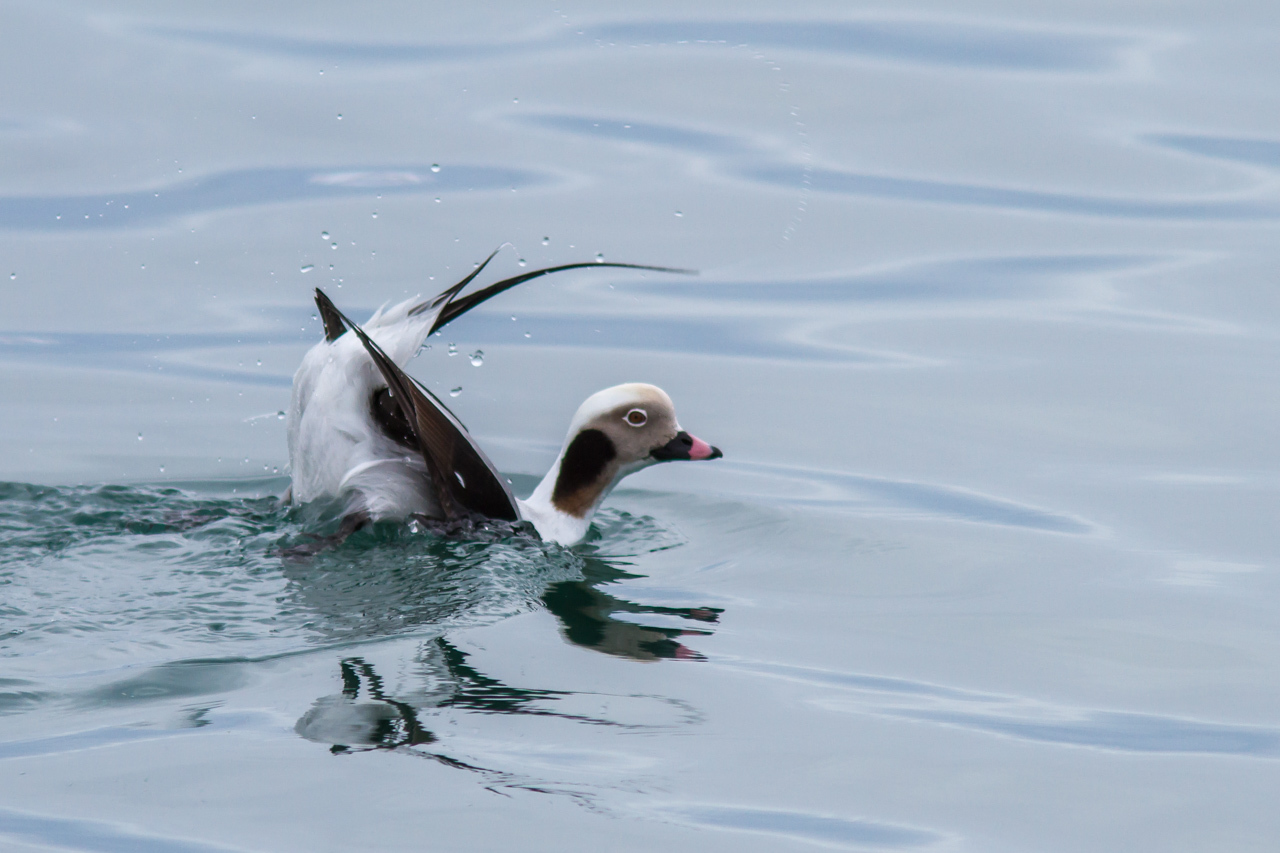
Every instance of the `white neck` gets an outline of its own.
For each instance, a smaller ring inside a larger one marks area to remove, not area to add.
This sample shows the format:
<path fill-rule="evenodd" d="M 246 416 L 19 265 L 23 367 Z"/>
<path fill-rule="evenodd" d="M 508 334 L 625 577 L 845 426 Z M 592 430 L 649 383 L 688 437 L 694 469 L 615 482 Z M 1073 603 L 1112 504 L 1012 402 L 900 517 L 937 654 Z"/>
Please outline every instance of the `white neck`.
<path fill-rule="evenodd" d="M 554 505 L 553 496 L 564 452 L 563 450 L 551 468 L 527 500 L 517 500 L 522 518 L 532 523 L 542 540 L 565 545 L 572 545 L 582 540 L 588 532 L 594 514 L 600 505 L 620 480 L 627 475 L 653 464 L 647 459 L 620 468 L 609 484 L 603 488 L 583 516 L 578 517 L 565 512 Z"/>

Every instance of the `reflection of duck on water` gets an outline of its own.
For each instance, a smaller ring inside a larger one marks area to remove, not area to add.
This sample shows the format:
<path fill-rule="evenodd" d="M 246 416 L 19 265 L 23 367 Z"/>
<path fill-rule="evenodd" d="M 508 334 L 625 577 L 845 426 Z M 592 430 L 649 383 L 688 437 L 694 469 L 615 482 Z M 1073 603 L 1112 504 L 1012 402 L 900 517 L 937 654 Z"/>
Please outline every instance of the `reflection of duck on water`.
<path fill-rule="evenodd" d="M 417 536 L 407 552 L 399 532 L 386 547 L 362 533 L 341 548 L 304 561 L 285 562 L 285 573 L 294 589 L 293 600 L 313 614 L 312 626 L 331 637 L 364 638 L 420 626 L 446 624 L 460 613 L 492 605 L 502 589 L 527 603 L 538 601 L 557 618 L 566 641 L 604 653 L 641 661 L 668 659 L 701 660 L 702 656 L 678 641 L 685 635 L 709 635 L 722 610 L 710 607 L 686 608 L 641 604 L 602 591 L 596 587 L 639 577 L 606 559 L 558 549 L 549 552 L 534 543 L 462 543 Z M 633 730 L 652 728 L 655 709 L 665 726 L 696 717 L 696 712 L 678 700 L 657 696 L 608 695 L 510 686 L 479 671 L 463 652 L 442 637 L 423 644 L 416 660 L 421 682 L 409 690 L 390 691 L 367 660 L 356 656 L 340 661 L 342 693 L 319 698 L 298 722 L 295 731 L 309 740 L 329 744 L 335 754 L 374 750 L 404 750 L 454 767 L 481 772 L 501 786 L 530 787 L 508 774 L 432 751 L 440 739 L 422 724 L 423 715 L 454 709 L 468 713 L 545 717 Z M 647 625 L 618 618 L 617 614 L 648 614 L 696 621 L 706 627 L 690 628 Z M 638 526 L 646 539 L 654 537 L 651 522 L 622 514 L 620 530 L 611 531 L 616 546 L 628 527 Z M 643 723 L 624 721 L 639 710 Z"/>
<path fill-rule="evenodd" d="M 470 612 L 522 612 L 538 602 L 558 619 L 563 636 L 571 643 L 612 655 L 643 661 L 702 658 L 679 641 L 683 637 L 708 634 L 722 611 L 713 607 L 672 607 L 636 603 L 598 588 L 643 576 L 628 572 L 613 559 L 517 539 L 491 543 L 461 542 L 408 534 L 399 529 L 377 528 L 357 534 L 344 547 L 300 560 L 284 561 L 283 572 L 290 583 L 292 603 L 308 611 L 308 625 L 330 639 L 366 639 L 434 625 L 447 625 Z M 651 520 L 613 512 L 608 547 L 625 547 L 625 539 L 661 540 L 662 532 Z M 671 627 L 671 618 L 662 620 L 667 625 L 645 625 L 624 616 L 649 614 L 699 623 L 697 627 Z"/>
<path fill-rule="evenodd" d="M 336 754 L 362 749 L 410 747 L 434 743 L 438 739 L 420 724 L 414 706 L 386 697 L 381 678 L 374 672 L 373 667 L 358 656 L 340 661 L 343 689 L 340 695 L 319 698 L 295 726 L 297 733 L 310 740 L 331 743 L 331 751 Z M 367 683 L 368 700 L 360 701 L 361 688 Z"/>
<path fill-rule="evenodd" d="M 423 719 L 453 710 L 467 714 L 541 717 L 630 731 L 642 731 L 688 725 L 700 717 L 696 709 L 675 698 L 650 695 L 601 694 L 510 686 L 481 672 L 447 639 L 440 637 L 423 644 L 417 656 L 418 683 L 407 690 L 389 691 L 371 663 L 357 656 L 340 661 L 341 693 L 318 698 L 294 727 L 299 736 L 328 746 L 335 755 L 382 750 L 404 753 L 477 774 L 489 790 L 512 789 L 564 795 L 588 805 L 593 801 L 592 784 L 580 785 L 564 779 L 534 778 L 513 769 L 499 769 L 510 759 L 482 748 L 472 757 L 476 743 L 442 738 L 424 726 Z M 701 656 L 674 639 L 684 634 L 711 634 L 709 630 L 648 626 L 616 619 L 614 613 L 669 615 L 711 624 L 718 620 L 719 608 L 679 608 L 643 605 L 601 592 L 596 585 L 637 577 L 599 559 L 586 558 L 581 580 L 551 581 L 542 592 L 541 601 L 559 621 L 564 637 L 573 643 L 608 654 L 651 662 L 666 658 L 701 660 Z"/>
<path fill-rule="evenodd" d="M 318 698 L 295 726 L 296 733 L 309 740 L 329 744 L 334 754 L 374 750 L 398 750 L 411 747 L 414 753 L 462 769 L 487 770 L 422 748 L 437 743 L 439 739 L 421 723 L 420 713 L 454 709 L 475 713 L 549 717 L 589 724 L 630 729 L 649 728 L 644 724 L 628 723 L 602 716 L 557 710 L 556 701 L 584 695 L 577 692 L 513 687 L 484 674 L 468 663 L 466 654 L 441 637 L 424 645 L 418 661 L 426 671 L 423 685 L 400 698 L 393 698 L 371 663 L 358 656 L 340 661 L 342 693 Z M 658 701 L 679 710 L 681 718 L 690 718 L 692 710 L 676 700 L 653 697 L 632 697 Z"/>
<path fill-rule="evenodd" d="M 638 577 L 599 559 L 588 559 L 583 569 L 584 579 L 549 584 L 541 597 L 542 603 L 560 620 L 563 635 L 572 643 L 608 654 L 646 661 L 668 658 L 702 660 L 702 656 L 676 640 L 679 636 L 712 634 L 710 630 L 648 626 L 612 617 L 613 613 L 652 614 L 674 616 L 706 623 L 716 623 L 722 609 L 709 607 L 679 608 L 639 604 L 607 594 L 596 588 L 600 585 Z"/>

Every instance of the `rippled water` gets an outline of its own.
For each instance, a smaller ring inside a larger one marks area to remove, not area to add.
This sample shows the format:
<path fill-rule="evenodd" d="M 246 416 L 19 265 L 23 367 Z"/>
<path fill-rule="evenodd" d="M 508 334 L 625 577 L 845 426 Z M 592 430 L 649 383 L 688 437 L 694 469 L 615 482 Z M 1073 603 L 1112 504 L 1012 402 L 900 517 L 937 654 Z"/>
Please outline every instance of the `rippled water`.
<path fill-rule="evenodd" d="M 1272 851 L 1280 834 L 1280 589 L 1277 582 L 1280 150 L 1276 11 L 1265 4 L 952 4 L 633 7 L 234 4 L 192 9 L 137 3 L 10 4 L 0 17 L 0 268 L 0 846 L 15 850 L 703 850 Z M 671 392 L 687 428 L 724 449 L 724 460 L 643 471 L 612 496 L 588 543 L 566 550 L 517 536 L 462 543 L 394 523 L 359 532 L 338 549 L 305 552 L 334 526 L 327 507 L 289 508 L 283 418 L 293 369 L 322 331 L 310 295 L 318 285 L 357 318 L 386 301 L 443 289 L 504 242 L 494 275 L 593 258 L 698 269 L 696 278 L 593 269 L 530 281 L 444 329 L 411 369 L 454 408 L 523 495 L 553 460 L 569 416 L 588 393 L 622 381 L 652 381 Z"/>

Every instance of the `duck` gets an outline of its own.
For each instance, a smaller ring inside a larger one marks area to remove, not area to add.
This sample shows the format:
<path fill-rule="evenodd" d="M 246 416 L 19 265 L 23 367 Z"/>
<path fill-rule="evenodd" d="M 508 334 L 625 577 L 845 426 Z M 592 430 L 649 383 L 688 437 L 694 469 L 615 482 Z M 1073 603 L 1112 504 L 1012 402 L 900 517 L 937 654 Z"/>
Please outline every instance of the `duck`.
<path fill-rule="evenodd" d="M 660 462 L 721 459 L 722 451 L 682 429 L 669 394 L 654 385 L 629 381 L 594 393 L 576 410 L 556 461 L 529 497 L 519 500 L 453 411 L 404 369 L 432 333 L 493 296 L 534 278 L 573 269 L 606 267 L 674 273 L 691 272 L 674 268 L 601 261 L 565 264 L 522 273 L 463 295 L 464 291 L 497 254 L 497 249 L 464 278 L 430 299 L 415 297 L 379 309 L 362 325 L 351 321 L 319 287 L 314 293 L 325 335 L 304 356 L 294 376 L 286 424 L 291 478 L 284 500 L 295 505 L 338 499 L 342 516 L 337 542 L 369 523 L 386 520 L 423 522 L 456 537 L 517 525 L 545 541 L 569 547 L 587 536 L 594 514 L 622 478 Z"/>

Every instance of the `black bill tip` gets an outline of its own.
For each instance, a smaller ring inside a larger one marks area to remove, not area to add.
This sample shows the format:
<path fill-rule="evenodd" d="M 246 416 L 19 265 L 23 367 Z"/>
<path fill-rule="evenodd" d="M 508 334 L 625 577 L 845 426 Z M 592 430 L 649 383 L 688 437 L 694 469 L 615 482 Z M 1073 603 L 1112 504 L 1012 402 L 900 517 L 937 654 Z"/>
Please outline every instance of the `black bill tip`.
<path fill-rule="evenodd" d="M 721 450 L 682 430 L 669 442 L 651 451 L 651 457 L 659 461 L 694 460 L 703 460 L 720 458 L 724 455 Z"/>

